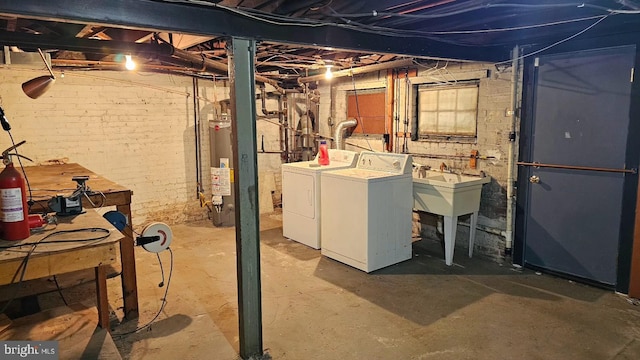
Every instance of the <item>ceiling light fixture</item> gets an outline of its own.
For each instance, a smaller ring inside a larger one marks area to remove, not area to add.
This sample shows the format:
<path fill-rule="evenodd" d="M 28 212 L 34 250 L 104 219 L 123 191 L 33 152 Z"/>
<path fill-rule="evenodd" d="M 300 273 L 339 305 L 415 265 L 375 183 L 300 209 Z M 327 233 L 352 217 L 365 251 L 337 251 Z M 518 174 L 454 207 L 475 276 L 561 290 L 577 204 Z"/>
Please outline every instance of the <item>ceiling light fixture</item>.
<path fill-rule="evenodd" d="M 136 63 L 132 60 L 132 56 L 130 55 L 126 55 L 126 60 L 125 65 L 126 69 L 131 71 L 135 69 L 136 67 Z"/>
<path fill-rule="evenodd" d="M 41 76 L 28 81 L 23 83 L 22 86 L 23 92 L 32 99 L 36 99 L 46 92 L 51 85 L 55 82 L 55 77 L 52 71 L 51 67 L 47 61 L 43 52 L 38 47 L 38 52 L 39 52 L 48 70 L 50 75 Z"/>
<path fill-rule="evenodd" d="M 325 77 L 328 81 L 329 80 L 333 78 L 333 74 L 331 70 L 332 65 L 325 65 L 326 69 Z"/>

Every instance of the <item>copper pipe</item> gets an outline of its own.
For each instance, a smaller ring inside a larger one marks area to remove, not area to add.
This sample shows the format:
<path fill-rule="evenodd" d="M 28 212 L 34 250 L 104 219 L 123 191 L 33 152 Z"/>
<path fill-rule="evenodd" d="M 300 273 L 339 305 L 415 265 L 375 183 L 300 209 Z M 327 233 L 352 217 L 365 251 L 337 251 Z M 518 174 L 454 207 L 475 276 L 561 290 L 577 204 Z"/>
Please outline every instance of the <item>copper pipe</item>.
<path fill-rule="evenodd" d="M 609 168 L 593 167 L 579 166 L 567 165 L 549 164 L 533 162 L 534 163 L 528 162 L 516 162 L 517 165 L 525 166 L 542 167 L 549 168 L 568 169 L 575 170 L 598 171 L 603 172 L 626 173 L 637 174 L 637 169 L 623 169 Z"/>

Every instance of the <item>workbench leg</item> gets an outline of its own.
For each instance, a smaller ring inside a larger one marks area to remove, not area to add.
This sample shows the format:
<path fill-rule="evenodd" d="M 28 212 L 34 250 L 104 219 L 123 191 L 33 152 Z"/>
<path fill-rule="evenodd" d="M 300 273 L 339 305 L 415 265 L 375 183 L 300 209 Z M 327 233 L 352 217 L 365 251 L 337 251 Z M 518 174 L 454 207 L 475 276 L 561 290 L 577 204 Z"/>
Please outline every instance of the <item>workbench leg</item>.
<path fill-rule="evenodd" d="M 95 273 L 96 291 L 97 301 L 96 301 L 98 313 L 98 325 L 102 328 L 110 332 L 109 321 L 109 307 L 107 291 L 106 272 L 106 266 L 96 266 L 95 269 Z"/>
<path fill-rule="evenodd" d="M 138 309 L 138 302 L 137 285 L 135 261 L 134 244 L 132 230 L 131 226 L 125 228 L 123 232 L 125 238 L 120 241 L 121 273 L 121 277 L 124 305 L 124 317 L 129 320 L 137 318 L 139 314 Z M 117 205 L 117 210 L 125 215 L 128 220 L 128 224 L 132 224 L 130 205 Z"/>

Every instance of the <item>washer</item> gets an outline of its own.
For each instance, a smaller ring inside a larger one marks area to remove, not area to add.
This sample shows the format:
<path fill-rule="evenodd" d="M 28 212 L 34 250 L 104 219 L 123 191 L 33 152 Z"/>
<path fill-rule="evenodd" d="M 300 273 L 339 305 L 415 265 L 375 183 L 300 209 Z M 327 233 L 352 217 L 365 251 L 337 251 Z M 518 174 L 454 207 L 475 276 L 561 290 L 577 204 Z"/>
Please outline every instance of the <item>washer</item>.
<path fill-rule="evenodd" d="M 322 221 L 321 228 L 322 254 L 366 272 L 370 272 L 412 258 L 411 238 L 412 206 L 413 206 L 411 165 L 413 160 L 410 155 L 364 151 L 360 154 L 356 168 L 329 171 L 322 174 L 321 189 L 323 196 L 321 212 Z"/>
<path fill-rule="evenodd" d="M 321 197 L 320 180 L 323 173 L 332 170 L 355 167 L 358 156 L 358 153 L 352 151 L 333 149 L 328 149 L 330 164 L 320 166 L 318 162 L 318 154 L 315 160 L 302 162 L 282 164 L 283 232 L 283 236 L 319 250 L 321 246 L 320 239 L 321 223 L 320 219 Z"/>

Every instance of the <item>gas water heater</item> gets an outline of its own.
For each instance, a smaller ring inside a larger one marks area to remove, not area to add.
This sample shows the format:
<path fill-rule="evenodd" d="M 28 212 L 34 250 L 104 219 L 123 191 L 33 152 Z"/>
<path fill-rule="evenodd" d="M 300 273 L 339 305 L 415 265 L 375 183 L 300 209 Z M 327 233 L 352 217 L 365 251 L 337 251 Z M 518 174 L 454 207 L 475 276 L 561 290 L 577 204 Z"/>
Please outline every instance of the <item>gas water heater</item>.
<path fill-rule="evenodd" d="M 232 147 L 232 140 L 231 117 L 229 113 L 223 113 L 217 116 L 215 120 L 210 120 L 209 124 L 211 175 L 212 199 L 212 207 L 213 211 L 212 216 L 213 225 L 223 227 L 235 225 L 235 202 L 234 179 L 234 169 Z"/>

